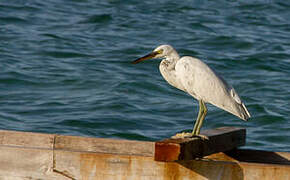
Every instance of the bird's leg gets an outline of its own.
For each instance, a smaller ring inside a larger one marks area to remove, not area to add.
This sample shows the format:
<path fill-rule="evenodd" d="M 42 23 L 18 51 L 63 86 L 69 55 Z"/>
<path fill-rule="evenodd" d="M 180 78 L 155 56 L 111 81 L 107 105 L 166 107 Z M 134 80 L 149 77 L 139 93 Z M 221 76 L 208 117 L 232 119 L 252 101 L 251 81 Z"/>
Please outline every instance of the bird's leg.
<path fill-rule="evenodd" d="M 193 138 L 195 136 L 202 138 L 204 140 L 208 140 L 208 137 L 204 135 L 199 134 L 200 132 L 201 127 L 203 123 L 203 119 L 204 120 L 207 113 L 207 108 L 205 104 L 202 100 L 199 100 L 199 112 L 198 117 L 194 126 L 194 128 L 192 134 Z"/>
<path fill-rule="evenodd" d="M 207 113 L 207 108 L 204 102 L 202 101 L 201 101 L 203 108 L 203 114 L 201 115 L 199 123 L 196 131 L 197 135 L 201 132 L 200 131 L 202 125 Z"/>
<path fill-rule="evenodd" d="M 201 116 L 202 118 L 203 109 L 202 109 L 203 107 L 200 99 L 199 102 L 199 111 L 197 119 L 196 119 L 194 127 L 192 133 L 182 132 L 183 133 L 178 133 L 170 138 L 176 139 L 181 138 L 185 138 L 198 137 L 200 136 L 196 133 L 197 131 L 198 126 Z"/>
<path fill-rule="evenodd" d="M 203 107 L 200 99 L 199 102 L 199 111 L 197 119 L 196 119 L 192 133 L 192 136 L 194 136 L 198 135 L 197 130 L 197 129 L 199 125 L 200 119 L 202 115 L 203 111 Z"/>
<path fill-rule="evenodd" d="M 199 100 L 199 111 L 198 116 L 193 129 L 192 133 L 188 133 L 184 132 L 176 134 L 176 135 L 171 137 L 171 138 L 176 139 L 181 138 L 185 138 L 198 137 L 204 140 L 207 139 L 208 141 L 208 137 L 203 135 L 199 135 L 202 124 L 207 112 L 207 109 L 204 102 L 201 100 Z"/>

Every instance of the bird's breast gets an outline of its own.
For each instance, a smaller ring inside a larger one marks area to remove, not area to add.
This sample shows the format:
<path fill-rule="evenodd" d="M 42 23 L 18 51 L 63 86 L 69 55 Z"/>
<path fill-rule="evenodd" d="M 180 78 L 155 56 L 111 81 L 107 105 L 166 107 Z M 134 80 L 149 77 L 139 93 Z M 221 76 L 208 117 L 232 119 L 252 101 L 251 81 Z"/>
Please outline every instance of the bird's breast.
<path fill-rule="evenodd" d="M 185 89 L 179 79 L 176 75 L 175 66 L 168 61 L 167 60 L 163 60 L 160 64 L 159 68 L 160 72 L 163 77 L 168 83 L 174 87 L 175 87 L 183 91 L 185 91 Z"/>

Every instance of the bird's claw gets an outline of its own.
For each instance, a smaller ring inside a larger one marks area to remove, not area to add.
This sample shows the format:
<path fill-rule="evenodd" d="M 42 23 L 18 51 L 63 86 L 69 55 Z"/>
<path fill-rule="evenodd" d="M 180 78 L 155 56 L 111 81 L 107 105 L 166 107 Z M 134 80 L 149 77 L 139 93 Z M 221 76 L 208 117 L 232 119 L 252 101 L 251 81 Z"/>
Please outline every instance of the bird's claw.
<path fill-rule="evenodd" d="M 183 133 L 178 133 L 170 138 L 175 139 L 191 138 L 196 137 L 201 139 L 204 140 L 209 140 L 208 136 L 203 135 L 199 134 L 200 135 L 194 135 L 191 133 L 181 132 Z"/>
<path fill-rule="evenodd" d="M 192 133 L 191 133 L 181 132 L 183 133 L 178 133 L 170 138 L 174 139 L 179 139 L 188 138 L 192 137 Z"/>
<path fill-rule="evenodd" d="M 200 135 L 192 135 L 192 137 L 197 137 L 203 140 L 209 140 L 209 137 L 208 136 L 199 134 Z"/>

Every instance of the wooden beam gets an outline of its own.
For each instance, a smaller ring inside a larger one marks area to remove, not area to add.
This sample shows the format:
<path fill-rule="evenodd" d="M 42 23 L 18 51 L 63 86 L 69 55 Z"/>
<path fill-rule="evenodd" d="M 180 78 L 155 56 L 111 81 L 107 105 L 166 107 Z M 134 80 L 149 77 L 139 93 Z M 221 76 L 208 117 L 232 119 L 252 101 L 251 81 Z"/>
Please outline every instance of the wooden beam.
<path fill-rule="evenodd" d="M 154 157 L 129 155 L 111 154 L 85 152 L 62 150 L 51 150 L 27 148 L 15 147 L 0 147 L 0 179 L 43 179 L 66 180 L 92 180 L 115 179 L 138 180 L 174 180 L 193 179 L 197 180 L 212 179 L 224 179 L 247 180 L 247 179 L 256 180 L 290 179 L 290 165 L 278 165 L 240 162 L 216 160 L 214 159 L 203 159 L 186 161 L 170 162 L 162 162 L 154 161 Z"/>
<path fill-rule="evenodd" d="M 104 154 L 80 152 L 56 151 L 55 155 L 56 164 L 55 168 L 72 179 L 89 180 L 118 179 L 135 180 L 177 180 L 192 179 L 196 180 L 215 179 L 219 179 L 228 180 L 232 179 L 237 180 L 259 180 L 261 179 L 266 180 L 281 179 L 285 180 L 290 178 L 290 166 L 282 165 L 275 165 L 251 163 L 219 161 L 208 159 L 203 159 L 186 161 L 168 162 L 163 162 L 155 161 L 153 157 Z"/>
<path fill-rule="evenodd" d="M 30 179 L 80 180 L 126 179 L 127 180 L 171 180 L 194 179 L 198 180 L 211 179 L 231 179 L 244 180 L 248 179 L 255 180 L 290 179 L 290 153 L 272 152 L 249 150 L 233 150 L 229 152 L 213 154 L 200 159 L 171 162 L 160 162 L 154 160 L 154 142 L 150 142 L 119 140 L 105 139 L 47 134 L 11 131 L 0 131 L 0 179 L 11 179 L 15 180 Z"/>
<path fill-rule="evenodd" d="M 89 152 L 100 153 L 117 154 L 136 155 L 143 156 L 153 156 L 154 152 L 154 142 L 137 141 L 129 140 L 123 140 L 99 138 L 80 137 L 76 136 L 70 136 L 56 135 L 55 138 L 54 145 L 54 149 L 57 150 L 63 150 L 78 151 Z"/>
<path fill-rule="evenodd" d="M 228 127 L 224 127 L 215 129 L 203 131 L 202 134 L 208 137 L 208 140 L 199 138 L 198 137 L 178 139 L 166 139 L 162 141 L 155 142 L 155 154 L 154 156 L 156 161 L 166 161 L 187 160 L 191 160 L 219 152 L 228 151 L 232 149 L 236 148 L 245 144 L 246 130 L 242 128 Z"/>

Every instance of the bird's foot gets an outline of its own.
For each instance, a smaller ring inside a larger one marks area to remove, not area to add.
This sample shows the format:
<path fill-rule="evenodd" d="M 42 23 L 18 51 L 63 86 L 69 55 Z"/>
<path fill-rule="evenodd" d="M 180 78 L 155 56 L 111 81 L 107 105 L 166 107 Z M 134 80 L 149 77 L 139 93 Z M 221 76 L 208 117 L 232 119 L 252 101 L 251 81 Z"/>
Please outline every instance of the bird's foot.
<path fill-rule="evenodd" d="M 209 140 L 209 137 L 205 135 L 199 134 L 197 135 L 192 135 L 192 137 L 197 137 L 203 140 Z"/>
<path fill-rule="evenodd" d="M 183 133 L 178 133 L 170 138 L 174 139 L 179 139 L 188 138 L 192 137 L 192 133 L 182 132 Z"/>
<path fill-rule="evenodd" d="M 182 132 L 183 133 L 178 133 L 170 138 L 175 139 L 179 139 L 188 138 L 192 138 L 196 137 L 201 139 L 204 140 L 209 140 L 209 138 L 207 136 L 199 134 L 197 135 L 193 135 L 192 133 Z"/>

